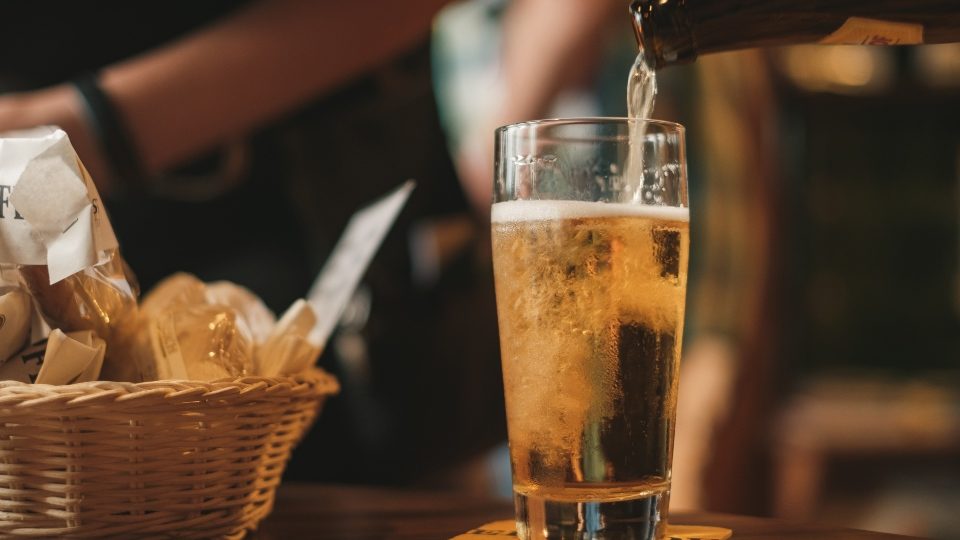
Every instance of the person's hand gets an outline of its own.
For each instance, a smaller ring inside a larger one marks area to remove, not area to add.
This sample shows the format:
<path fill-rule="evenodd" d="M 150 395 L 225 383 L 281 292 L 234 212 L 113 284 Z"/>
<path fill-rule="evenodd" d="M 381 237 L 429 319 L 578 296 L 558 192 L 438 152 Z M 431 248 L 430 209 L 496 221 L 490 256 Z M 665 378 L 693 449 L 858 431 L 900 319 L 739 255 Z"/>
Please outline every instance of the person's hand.
<path fill-rule="evenodd" d="M 83 102 L 74 87 L 68 84 L 62 84 L 34 91 L 0 95 L 0 132 L 24 129 L 45 125 L 55 125 L 66 131 L 81 160 L 102 193 L 109 190 L 109 171 L 99 147 L 87 121 Z"/>

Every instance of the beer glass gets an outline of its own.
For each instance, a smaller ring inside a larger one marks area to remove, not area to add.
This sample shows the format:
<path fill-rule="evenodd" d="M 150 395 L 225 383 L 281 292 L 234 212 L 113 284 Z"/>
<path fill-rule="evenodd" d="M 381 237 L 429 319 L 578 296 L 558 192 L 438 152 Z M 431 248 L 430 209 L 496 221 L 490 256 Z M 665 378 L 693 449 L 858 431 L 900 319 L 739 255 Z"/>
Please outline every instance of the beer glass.
<path fill-rule="evenodd" d="M 517 527 L 521 539 L 651 539 L 663 537 L 669 496 L 678 368 L 683 324 L 689 236 L 684 127 L 668 122 L 610 118 L 533 121 L 501 127 L 496 132 L 495 192 L 492 213 L 493 257 Z"/>

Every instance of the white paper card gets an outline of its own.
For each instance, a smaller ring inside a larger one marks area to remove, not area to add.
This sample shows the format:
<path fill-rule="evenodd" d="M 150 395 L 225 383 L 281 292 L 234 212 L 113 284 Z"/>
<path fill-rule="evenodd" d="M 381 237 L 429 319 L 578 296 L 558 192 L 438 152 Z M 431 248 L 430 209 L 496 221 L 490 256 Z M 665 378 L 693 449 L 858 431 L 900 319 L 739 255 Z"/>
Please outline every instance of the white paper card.
<path fill-rule="evenodd" d="M 403 207 L 415 185 L 414 180 L 409 180 L 382 199 L 356 212 L 351 218 L 344 232 L 312 287 L 307 297 L 317 315 L 318 320 L 308 340 L 322 349 L 334 328 L 375 253 Z"/>

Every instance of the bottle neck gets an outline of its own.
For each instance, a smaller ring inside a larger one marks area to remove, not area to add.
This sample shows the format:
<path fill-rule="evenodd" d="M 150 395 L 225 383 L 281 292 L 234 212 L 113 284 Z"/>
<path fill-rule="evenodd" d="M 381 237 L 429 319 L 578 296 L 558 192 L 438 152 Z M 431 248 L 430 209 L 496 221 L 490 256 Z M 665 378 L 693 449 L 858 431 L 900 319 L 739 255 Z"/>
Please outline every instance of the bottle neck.
<path fill-rule="evenodd" d="M 630 7 L 633 17 L 634 29 L 638 44 L 642 47 L 651 66 L 657 69 L 670 65 L 693 62 L 697 57 L 697 46 L 687 9 L 686 0 L 634 0 Z"/>

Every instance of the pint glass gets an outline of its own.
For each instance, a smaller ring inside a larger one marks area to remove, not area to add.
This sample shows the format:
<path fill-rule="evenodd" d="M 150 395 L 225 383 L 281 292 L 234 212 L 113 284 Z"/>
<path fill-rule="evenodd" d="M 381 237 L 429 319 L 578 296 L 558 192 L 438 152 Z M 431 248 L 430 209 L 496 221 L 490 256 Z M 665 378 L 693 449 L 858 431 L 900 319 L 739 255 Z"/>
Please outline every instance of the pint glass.
<path fill-rule="evenodd" d="M 497 130 L 492 236 L 497 304 L 517 526 L 521 539 L 651 539 L 663 537 L 670 491 L 671 459 L 687 273 L 689 220 L 683 127 L 669 122 L 600 118 L 539 121 L 508 125 Z"/>

